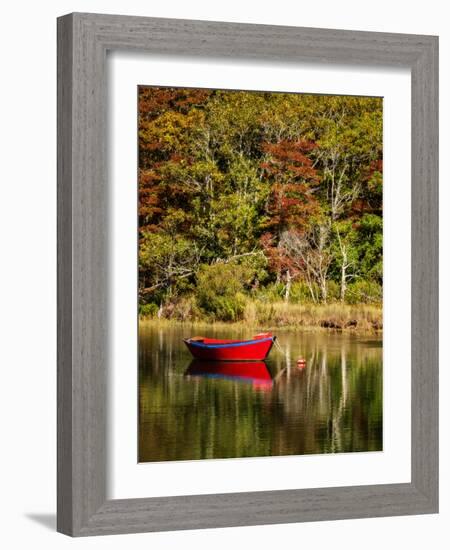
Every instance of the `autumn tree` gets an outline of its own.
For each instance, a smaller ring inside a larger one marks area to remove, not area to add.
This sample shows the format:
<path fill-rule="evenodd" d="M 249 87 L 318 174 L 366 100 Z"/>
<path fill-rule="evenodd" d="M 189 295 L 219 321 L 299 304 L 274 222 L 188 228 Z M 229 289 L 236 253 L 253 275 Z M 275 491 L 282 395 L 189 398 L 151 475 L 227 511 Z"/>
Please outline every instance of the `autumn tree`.
<path fill-rule="evenodd" d="M 138 96 L 139 122 L 139 288 L 141 304 L 160 305 L 190 296 L 205 310 L 206 285 L 222 285 L 222 274 L 237 279 L 226 287 L 232 289 L 242 273 L 253 273 L 249 284 L 237 284 L 239 299 L 233 303 L 230 292 L 215 315 L 232 317 L 242 309 L 242 296 L 253 296 L 271 285 L 278 286 L 286 303 L 290 300 L 294 283 L 306 285 L 312 302 L 328 302 L 330 285 L 339 286 L 341 301 L 347 301 L 351 285 L 365 282 L 379 288 L 382 282 L 382 100 L 378 98 L 152 87 L 140 86 Z"/>

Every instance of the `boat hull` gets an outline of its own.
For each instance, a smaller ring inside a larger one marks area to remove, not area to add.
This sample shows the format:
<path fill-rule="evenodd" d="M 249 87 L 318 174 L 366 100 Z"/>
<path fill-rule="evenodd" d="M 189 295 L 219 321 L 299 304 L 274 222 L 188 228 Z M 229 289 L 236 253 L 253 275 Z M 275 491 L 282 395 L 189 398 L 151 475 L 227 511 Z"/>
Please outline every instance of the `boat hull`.
<path fill-rule="evenodd" d="M 202 360 L 219 361 L 261 361 L 265 359 L 269 353 L 274 343 L 274 337 L 270 337 L 240 342 L 214 343 L 205 343 L 201 341 L 185 340 L 184 341 L 194 358 Z"/>

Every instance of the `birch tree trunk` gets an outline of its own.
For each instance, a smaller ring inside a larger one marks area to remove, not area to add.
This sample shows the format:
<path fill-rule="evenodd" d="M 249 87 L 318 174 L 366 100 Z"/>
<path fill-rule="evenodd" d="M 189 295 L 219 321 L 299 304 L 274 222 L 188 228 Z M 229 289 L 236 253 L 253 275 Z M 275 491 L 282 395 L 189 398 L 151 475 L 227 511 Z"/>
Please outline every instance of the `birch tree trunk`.
<path fill-rule="evenodd" d="M 345 297 L 347 286 L 347 276 L 346 271 L 348 266 L 347 261 L 347 254 L 345 246 L 342 251 L 342 258 L 341 277 L 341 281 L 340 298 L 341 302 L 345 302 Z"/>
<path fill-rule="evenodd" d="M 347 281 L 350 276 L 348 273 L 348 269 L 352 266 L 352 262 L 349 261 L 348 256 L 348 246 L 342 240 L 339 232 L 337 229 L 337 235 L 341 257 L 341 273 L 340 294 L 340 298 L 341 302 L 344 302 L 347 288 Z"/>
<path fill-rule="evenodd" d="M 289 268 L 286 273 L 286 281 L 285 294 L 284 298 L 286 302 L 289 302 L 290 292 L 291 291 L 292 279 Z"/>

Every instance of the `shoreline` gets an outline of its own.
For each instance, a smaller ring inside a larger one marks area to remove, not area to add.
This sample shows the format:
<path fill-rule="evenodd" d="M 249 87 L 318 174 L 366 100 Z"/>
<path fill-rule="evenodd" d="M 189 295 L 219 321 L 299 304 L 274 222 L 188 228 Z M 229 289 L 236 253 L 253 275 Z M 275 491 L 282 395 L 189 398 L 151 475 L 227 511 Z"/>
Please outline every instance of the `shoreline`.
<path fill-rule="evenodd" d="M 327 325 L 300 323 L 294 323 L 281 325 L 272 323 L 260 324 L 262 323 L 250 323 L 243 320 L 241 321 L 231 322 L 200 320 L 186 320 L 162 319 L 146 317 L 139 315 L 138 322 L 139 328 L 149 326 L 161 328 L 182 327 L 191 327 L 197 329 L 205 329 L 228 330 L 239 332 L 246 329 L 252 329 L 256 332 L 264 332 L 268 331 L 272 332 L 295 331 L 304 333 L 308 333 L 353 334 L 361 335 L 362 334 L 382 336 L 383 332 L 383 327 L 368 326 L 367 324 L 360 326 L 354 324 L 337 326 L 335 320 L 322 320 Z"/>
<path fill-rule="evenodd" d="M 210 327 L 240 330 L 250 328 L 257 332 L 291 330 L 303 332 L 335 332 L 377 334 L 383 333 L 383 309 L 381 304 L 344 304 L 337 302 L 326 304 L 295 304 L 283 302 L 262 302 L 248 300 L 239 319 L 233 320 L 221 320 L 204 314 L 198 308 L 178 306 L 162 309 L 162 315 L 139 315 L 139 323 L 149 323 L 163 327 L 174 326 Z"/>

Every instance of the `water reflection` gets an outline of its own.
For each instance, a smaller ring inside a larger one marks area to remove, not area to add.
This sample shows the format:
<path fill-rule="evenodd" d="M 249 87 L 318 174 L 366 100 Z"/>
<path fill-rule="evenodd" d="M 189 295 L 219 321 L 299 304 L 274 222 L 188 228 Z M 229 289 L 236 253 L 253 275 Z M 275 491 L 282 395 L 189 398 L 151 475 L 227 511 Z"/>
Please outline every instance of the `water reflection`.
<path fill-rule="evenodd" d="M 229 362 L 207 361 L 202 361 L 194 359 L 185 372 L 185 376 L 199 376 L 251 383 L 255 389 L 260 389 L 269 390 L 273 384 L 272 377 L 265 362 L 261 361 L 250 362 L 238 361 Z"/>
<path fill-rule="evenodd" d="M 182 342 L 183 337 L 189 336 L 189 329 L 171 328 L 158 329 L 144 324 L 140 329 L 139 394 L 139 461 L 148 461 L 302 454 L 382 450 L 382 348 L 380 339 L 336 334 L 310 334 L 285 331 L 279 334 L 281 350 L 273 348 L 267 362 L 249 363 L 223 363 L 192 361 Z M 205 336 L 248 338 L 253 335 L 244 329 L 238 333 L 211 329 Z M 296 365 L 299 356 L 306 358 L 306 368 Z"/>

